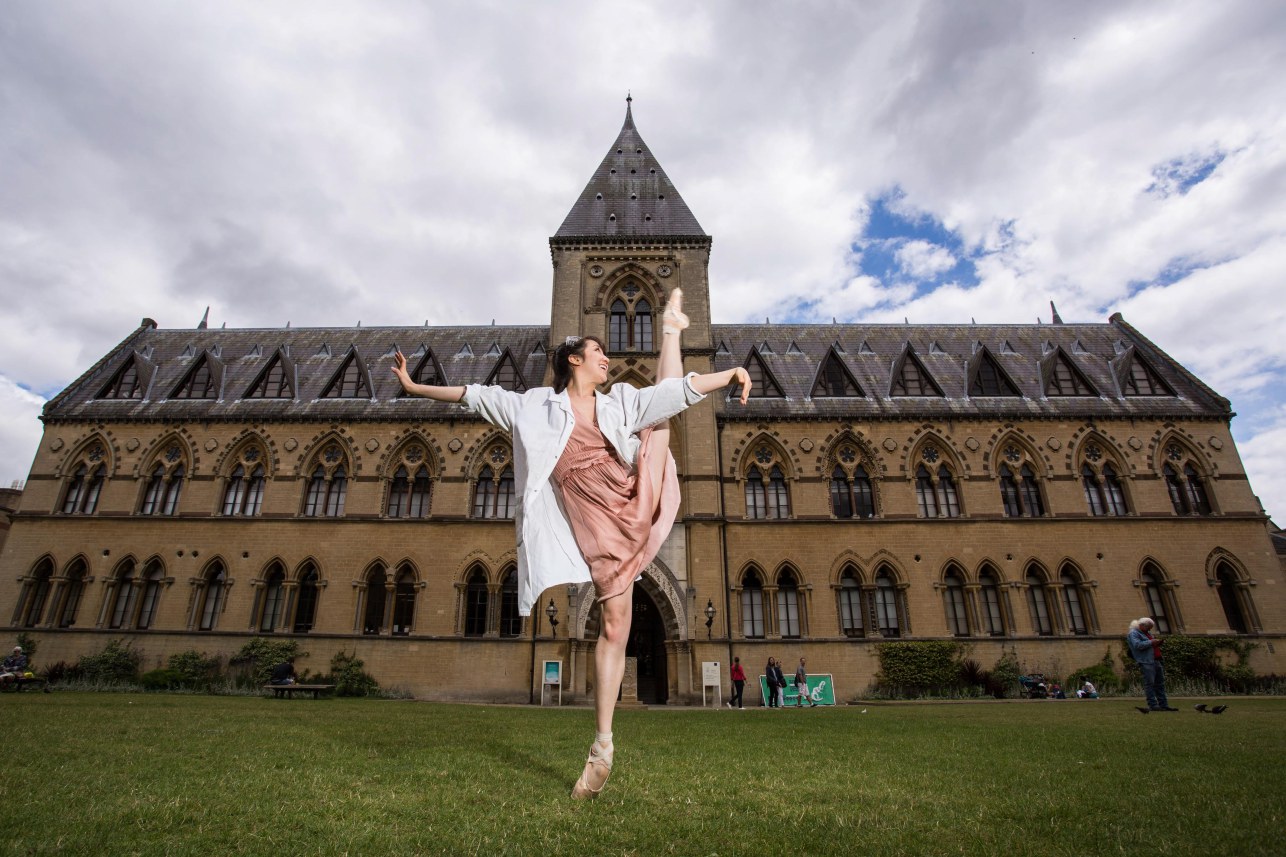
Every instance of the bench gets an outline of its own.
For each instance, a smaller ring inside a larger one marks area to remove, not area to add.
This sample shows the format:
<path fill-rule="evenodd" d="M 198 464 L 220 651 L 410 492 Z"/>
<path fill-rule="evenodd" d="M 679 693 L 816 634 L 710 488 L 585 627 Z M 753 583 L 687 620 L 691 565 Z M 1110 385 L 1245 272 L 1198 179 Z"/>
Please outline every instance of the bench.
<path fill-rule="evenodd" d="M 265 684 L 262 689 L 274 691 L 275 698 L 292 698 L 296 692 L 312 694 L 314 699 L 319 699 L 321 694 L 333 692 L 335 685 L 331 684 L 296 684 L 287 685 Z"/>
<path fill-rule="evenodd" d="M 39 677 L 29 677 L 31 678 L 18 677 L 15 681 L 6 683 L 3 688 L 5 691 L 19 692 L 27 685 L 38 686 L 42 687 L 48 693 L 47 679 Z"/>

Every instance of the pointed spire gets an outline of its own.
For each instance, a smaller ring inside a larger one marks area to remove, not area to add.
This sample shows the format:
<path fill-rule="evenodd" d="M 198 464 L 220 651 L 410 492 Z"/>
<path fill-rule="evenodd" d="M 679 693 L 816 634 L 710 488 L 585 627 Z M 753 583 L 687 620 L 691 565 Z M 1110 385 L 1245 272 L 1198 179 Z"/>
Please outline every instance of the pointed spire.
<path fill-rule="evenodd" d="M 694 216 L 637 131 L 632 115 L 632 96 L 627 96 L 626 116 L 618 136 L 553 238 L 603 238 L 622 237 L 635 238 L 687 236 L 708 238 Z"/>
<path fill-rule="evenodd" d="M 197 329 L 201 330 L 208 329 L 208 319 L 210 308 L 208 305 L 201 320 L 197 325 Z"/>
<path fill-rule="evenodd" d="M 1050 303 L 1052 315 L 1052 324 L 1064 324 L 1057 310 L 1053 301 L 1051 299 Z"/>

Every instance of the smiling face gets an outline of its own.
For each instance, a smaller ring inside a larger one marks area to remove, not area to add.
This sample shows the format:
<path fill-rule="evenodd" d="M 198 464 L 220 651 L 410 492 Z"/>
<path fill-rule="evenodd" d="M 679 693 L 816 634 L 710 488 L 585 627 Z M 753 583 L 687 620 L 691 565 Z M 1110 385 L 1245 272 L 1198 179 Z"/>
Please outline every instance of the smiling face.
<path fill-rule="evenodd" d="M 610 360 L 596 341 L 592 340 L 586 340 L 582 357 L 574 355 L 569 360 L 573 366 L 573 373 L 579 380 L 586 381 L 596 386 L 606 383 Z"/>

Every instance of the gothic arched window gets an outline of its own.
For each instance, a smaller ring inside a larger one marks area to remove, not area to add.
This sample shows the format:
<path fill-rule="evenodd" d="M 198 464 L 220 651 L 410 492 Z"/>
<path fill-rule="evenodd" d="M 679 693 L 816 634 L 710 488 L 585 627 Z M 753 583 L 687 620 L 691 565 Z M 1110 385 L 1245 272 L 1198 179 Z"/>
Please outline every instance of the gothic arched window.
<path fill-rule="evenodd" d="M 294 633 L 309 633 L 314 626 L 320 588 L 317 568 L 312 563 L 308 563 L 300 572 L 299 577 L 297 600 L 292 628 Z"/>
<path fill-rule="evenodd" d="M 637 283 L 628 279 L 609 306 L 608 349 L 611 353 L 634 351 L 655 351 L 654 322 L 653 309 Z"/>
<path fill-rule="evenodd" d="M 464 632 L 466 636 L 483 636 L 487 632 L 489 608 L 489 590 L 485 572 L 476 565 L 467 577 Z"/>
<path fill-rule="evenodd" d="M 944 577 L 944 587 L 943 591 L 948 630 L 953 636 L 969 636 L 971 632 L 965 601 L 964 580 L 960 572 L 952 568 Z"/>
<path fill-rule="evenodd" d="M 479 471 L 474 488 L 473 517 L 483 519 L 497 519 L 512 518 L 514 501 L 514 471 L 512 465 L 512 454 L 508 447 L 502 444 L 495 444 L 487 453 L 488 463 Z"/>
<path fill-rule="evenodd" d="M 304 515 L 308 517 L 343 517 L 345 509 L 348 476 L 345 465 L 346 457 L 338 444 L 329 442 L 317 456 L 310 475 L 304 508 Z"/>
<path fill-rule="evenodd" d="M 846 566 L 840 576 L 839 599 L 840 630 L 846 637 L 863 637 L 865 632 L 865 609 L 863 601 L 863 595 L 856 572 L 851 566 Z"/>
<path fill-rule="evenodd" d="M 263 498 L 266 473 L 263 463 L 265 457 L 261 448 L 256 445 L 248 445 L 240 453 L 225 485 L 222 509 L 223 516 L 237 516 L 254 517 L 260 514 Z"/>
<path fill-rule="evenodd" d="M 207 569 L 201 581 L 201 600 L 199 610 L 198 630 L 207 631 L 214 630 L 224 605 L 226 578 L 226 571 L 222 563 L 216 562 Z"/>
<path fill-rule="evenodd" d="M 778 579 L 777 596 L 777 604 L 778 624 L 780 635 L 784 638 L 799 638 L 801 634 L 800 607 L 799 602 L 799 587 L 796 575 L 788 569 L 781 572 Z"/>
<path fill-rule="evenodd" d="M 747 638 L 763 638 L 765 634 L 764 627 L 763 602 L 763 590 L 762 581 L 758 573 L 753 569 L 746 572 L 742 582 L 741 595 L 741 612 L 743 636 Z"/>
<path fill-rule="evenodd" d="M 979 592 L 986 633 L 990 636 L 1006 636 L 1005 610 L 998 578 L 995 573 L 988 568 L 979 573 Z"/>

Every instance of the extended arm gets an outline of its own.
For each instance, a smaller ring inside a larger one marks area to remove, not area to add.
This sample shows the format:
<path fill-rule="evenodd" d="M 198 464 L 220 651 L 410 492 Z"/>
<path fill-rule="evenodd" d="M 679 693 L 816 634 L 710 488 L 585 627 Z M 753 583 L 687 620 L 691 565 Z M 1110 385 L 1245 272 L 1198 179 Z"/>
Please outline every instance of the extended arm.
<path fill-rule="evenodd" d="M 399 380 L 403 388 L 409 395 L 427 398 L 437 401 L 453 403 L 458 403 L 463 399 L 465 392 L 465 386 L 440 386 L 417 384 L 411 378 L 407 369 L 406 357 L 399 351 L 395 355 L 395 361 L 392 370 Z"/>
<path fill-rule="evenodd" d="M 721 372 L 695 375 L 691 378 L 690 383 L 693 389 L 704 396 L 735 382 L 741 385 L 741 394 L 739 400 L 741 404 L 746 404 L 751 390 L 751 379 L 746 369 L 741 366 Z"/>

